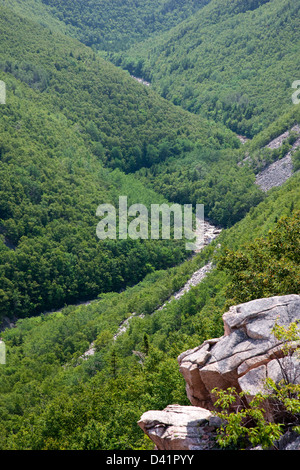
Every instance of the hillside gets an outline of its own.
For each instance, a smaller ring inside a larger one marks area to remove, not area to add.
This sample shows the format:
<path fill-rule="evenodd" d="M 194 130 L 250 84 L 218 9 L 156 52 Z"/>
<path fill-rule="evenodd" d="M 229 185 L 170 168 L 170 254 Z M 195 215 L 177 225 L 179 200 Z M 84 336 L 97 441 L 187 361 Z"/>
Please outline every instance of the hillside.
<path fill-rule="evenodd" d="M 1 78 L 7 83 L 7 105 L 2 108 L 1 231 L 5 244 L 1 252 L 3 268 L 1 272 L 2 286 L 0 308 L 1 316 L 20 317 L 35 314 L 72 303 L 93 298 L 102 292 L 117 291 L 140 280 L 151 270 L 175 265 L 187 256 L 182 242 L 175 243 L 148 241 L 114 243 L 110 241 L 95 244 L 96 208 L 101 203 L 118 202 L 118 195 L 127 194 L 130 202 L 145 202 L 148 206 L 153 202 L 208 203 L 207 214 L 217 225 L 230 226 L 241 218 L 265 197 L 255 184 L 254 170 L 237 166 L 239 141 L 233 133 L 224 127 L 175 106 L 132 79 L 126 73 L 98 57 L 89 49 L 78 42 L 22 18 L 1 7 L 1 34 L 3 47 L 0 57 Z M 164 189 L 166 172 L 173 189 Z M 228 183 L 220 176 L 227 173 Z M 135 256 L 140 260 L 133 269 Z M 179 166 L 183 176 L 177 179 Z M 190 185 L 191 173 L 196 180 Z M 174 178 L 179 182 L 179 193 Z M 132 177 L 124 173 L 134 173 Z"/>
<path fill-rule="evenodd" d="M 277 216 L 291 216 L 291 204 L 299 208 L 299 174 L 281 188 L 277 189 L 242 221 L 228 231 L 224 231 L 218 240 L 191 261 L 173 269 L 149 274 L 143 282 L 119 294 L 111 293 L 86 306 L 68 306 L 59 312 L 29 319 L 19 320 L 15 328 L 7 329 L 2 335 L 7 347 L 8 364 L 0 369 L 1 410 L 1 449 L 38 449 L 125 450 L 152 449 L 153 445 L 143 435 L 137 424 L 143 412 L 153 409 L 162 409 L 171 403 L 188 404 L 184 382 L 178 371 L 177 357 L 182 351 L 195 347 L 207 338 L 214 338 L 223 335 L 222 317 L 233 292 L 242 298 L 248 292 L 239 288 L 243 273 L 243 260 L 234 245 L 246 252 L 242 244 L 246 243 L 249 260 L 255 260 L 262 245 L 261 239 L 251 248 L 253 237 L 263 236 L 265 240 L 263 254 L 266 263 L 259 272 L 253 263 L 250 277 L 253 285 L 264 290 L 263 296 L 292 293 L 290 281 L 299 282 L 299 263 L 298 254 L 292 249 L 278 252 L 278 257 L 274 255 L 274 241 L 285 244 L 291 228 L 299 228 L 299 216 L 276 225 Z M 234 250 L 228 259 L 231 274 L 220 267 L 213 269 L 198 286 L 193 288 L 179 299 L 166 304 L 163 309 L 158 309 L 172 293 L 185 283 L 191 273 L 210 259 L 218 242 L 222 244 L 217 256 L 225 255 L 229 247 Z M 273 272 L 279 273 L 274 285 L 266 285 L 264 279 L 269 279 L 268 264 L 270 249 L 274 258 Z M 128 328 L 114 340 L 120 324 L 129 316 L 129 312 L 135 312 Z M 276 264 L 285 263 L 287 270 L 279 272 Z M 93 342 L 93 352 L 84 358 L 84 354 Z M 241 278 L 236 277 L 238 265 Z M 290 261 L 290 266 L 286 265 L 286 255 Z M 232 263 L 233 255 L 237 259 Z"/>
<path fill-rule="evenodd" d="M 150 270 L 178 262 L 186 256 L 183 244 L 176 246 L 167 242 L 135 241 L 130 240 L 119 243 L 113 240 L 101 241 L 96 238 L 96 228 L 99 218 L 95 216 L 98 204 L 111 203 L 117 206 L 119 193 L 128 195 L 128 203 L 141 202 L 149 206 L 152 201 L 161 202 L 167 201 L 131 177 L 123 174 L 117 170 L 109 172 L 89 150 L 82 135 L 74 130 L 74 125 L 62 114 L 42 106 L 38 94 L 15 80 L 8 77 L 8 83 L 15 86 L 15 93 L 8 96 L 9 104 L 2 108 L 1 118 L 0 211 L 0 226 L 3 240 L 0 253 L 1 265 L 1 291 L 0 308 L 1 316 L 27 316 L 62 306 L 66 303 L 92 298 L 104 291 L 117 290 L 142 278 Z"/>
<path fill-rule="evenodd" d="M 0 2 L 0 80 L 6 82 L 6 103 L 0 106 L 0 408 L 0 450 L 63 450 L 154 451 L 153 444 L 137 425 L 144 411 L 162 410 L 171 403 L 189 405 L 184 382 L 178 370 L 177 355 L 224 334 L 222 316 L 233 305 L 280 295 L 299 294 L 300 169 L 300 107 L 291 103 L 290 82 L 298 78 L 299 5 L 289 0 L 134 1 L 126 0 L 105 1 L 9 0 Z M 120 196 L 127 195 L 129 204 L 142 203 L 148 208 L 153 204 L 204 204 L 208 229 L 205 246 L 192 253 L 186 250 L 185 240 L 126 239 L 98 240 L 96 207 L 105 202 L 117 207 Z M 289 157 L 288 177 L 260 184 L 260 176 Z M 151 86 L 145 86 L 130 76 L 132 72 L 151 81 Z"/>
<path fill-rule="evenodd" d="M 103 159 L 105 164 L 131 171 L 137 167 L 151 164 L 152 153 L 147 151 L 147 145 L 154 146 L 156 151 L 163 153 L 165 143 L 178 154 L 185 145 L 190 145 L 189 141 L 216 147 L 232 146 L 235 139 L 234 134 L 208 120 L 192 115 L 162 99 L 154 92 L 140 85 L 125 73 L 98 57 L 88 48 L 75 41 L 32 23 L 16 15 L 7 9 L 1 7 L 1 32 L 3 47 L 0 57 L 2 71 L 11 74 L 41 93 L 40 96 L 77 125 L 78 129 L 86 138 L 95 155 Z M 221 146 L 220 140 L 225 141 Z"/>
<path fill-rule="evenodd" d="M 96 237 L 96 209 L 101 202 L 117 204 L 119 195 L 127 194 L 129 203 L 144 203 L 149 207 L 151 203 L 168 202 L 165 198 L 122 171 L 129 172 L 175 156 L 183 155 L 196 146 L 206 145 L 210 150 L 237 146 L 237 140 L 234 134 L 219 126 L 176 107 L 131 79 L 128 74 L 99 58 L 89 49 L 78 42 L 60 35 L 16 15 L 1 6 L 1 29 L 0 78 L 7 84 L 7 104 L 2 107 L 1 176 L 1 201 L 0 224 L 4 242 L 1 251 L 1 316 L 22 317 L 46 311 L 71 303 L 96 297 L 100 292 L 117 291 L 140 280 L 150 271 L 177 264 L 187 256 L 183 243 L 142 241 L 100 242 Z"/>
<path fill-rule="evenodd" d="M 193 14 L 207 4 L 211 0 L 115 0 L 109 3 L 104 0 L 74 1 L 67 0 L 63 1 L 57 0 L 28 0 L 22 3 L 22 8 L 17 0 L 1 1 L 18 13 L 30 19 L 34 17 L 35 21 L 53 28 L 58 28 L 68 34 L 96 50 L 113 51 L 126 49 L 134 43 L 139 42 L 149 37 L 166 31 Z"/>
<path fill-rule="evenodd" d="M 188 19 L 164 34 L 143 43 L 113 58 L 114 62 L 151 82 L 153 88 L 166 98 L 197 114 L 204 115 L 224 124 L 236 132 L 251 138 L 256 135 L 292 106 L 292 83 L 298 79 L 299 61 L 299 3 L 288 0 L 233 0 L 213 0 L 201 10 Z"/>
<path fill-rule="evenodd" d="M 217 225 L 228 228 L 244 218 L 246 214 L 261 202 L 269 191 L 275 187 L 279 187 L 291 178 L 300 168 L 300 140 L 299 135 L 300 107 L 295 105 L 290 110 L 283 114 L 269 126 L 251 140 L 246 141 L 239 149 L 211 151 L 207 149 L 196 149 L 181 157 L 173 158 L 149 168 L 142 168 L 136 174 L 141 181 L 148 187 L 154 189 L 168 199 L 184 205 L 186 199 L 194 204 L 200 201 L 205 204 L 205 214 L 208 219 Z"/>

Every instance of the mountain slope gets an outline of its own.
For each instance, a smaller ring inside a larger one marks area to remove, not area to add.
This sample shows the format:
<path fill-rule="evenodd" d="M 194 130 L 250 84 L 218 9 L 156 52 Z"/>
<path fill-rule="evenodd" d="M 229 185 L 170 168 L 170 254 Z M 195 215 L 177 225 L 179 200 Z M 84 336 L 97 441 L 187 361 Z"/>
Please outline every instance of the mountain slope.
<path fill-rule="evenodd" d="M 94 55 L 92 51 L 76 41 L 50 31 L 14 14 L 1 6 L 1 33 L 3 48 L 0 54 L 1 77 L 8 85 L 7 105 L 3 108 L 1 165 L 1 229 L 7 247 L 2 246 L 2 267 L 1 315 L 28 315 L 96 296 L 100 292 L 119 289 L 140 280 L 147 272 L 176 264 L 184 259 L 183 244 L 175 245 L 148 243 L 96 243 L 95 229 L 97 222 L 94 211 L 101 202 L 116 202 L 122 188 L 134 202 L 141 202 L 141 193 L 148 204 L 164 200 L 157 191 L 171 202 L 190 203 L 205 203 L 210 217 L 218 224 L 229 226 L 242 218 L 251 208 L 263 199 L 262 192 L 255 186 L 254 170 L 238 167 L 238 154 L 233 149 L 239 145 L 233 133 L 201 117 L 188 113 L 161 98 L 154 92 L 132 80 L 126 73 Z M 116 168 L 129 172 L 149 167 L 130 178 L 121 173 L 107 171 Z M 134 253 L 138 254 L 139 263 L 132 273 Z"/>
<path fill-rule="evenodd" d="M 97 217 L 96 210 L 100 203 L 111 203 L 117 206 L 119 195 L 127 194 L 129 203 L 139 202 L 148 205 L 167 201 L 153 191 L 147 189 L 133 177 L 103 168 L 112 151 L 125 155 L 145 142 L 161 146 L 161 138 L 176 142 L 180 129 L 197 138 L 202 134 L 201 121 L 169 104 L 150 91 L 145 90 L 123 72 L 95 57 L 86 47 L 17 16 L 1 6 L 1 35 L 0 74 L 7 87 L 7 103 L 1 107 L 0 212 L 1 247 L 0 254 L 1 267 L 0 316 L 23 317 L 96 296 L 101 292 L 120 289 L 129 284 L 133 284 L 155 269 L 176 264 L 187 256 L 182 243 L 127 241 L 99 241 L 96 236 Z M 169 123 L 162 122 L 162 115 L 169 117 Z M 209 135 L 209 123 L 204 134 Z M 143 118 L 138 119 L 138 112 Z"/>
<path fill-rule="evenodd" d="M 95 234 L 99 219 L 95 214 L 99 204 L 110 203 L 118 207 L 118 195 L 127 195 L 129 204 L 138 202 L 146 204 L 166 202 L 162 197 L 147 189 L 133 177 L 122 174 L 119 170 L 108 171 L 89 150 L 84 139 L 63 114 L 42 105 L 39 94 L 14 79 L 8 77 L 7 82 L 14 87 L 15 94 L 8 94 L 8 104 L 1 109 L 0 174 L 0 239 L 0 283 L 0 316 L 21 317 L 35 314 L 81 300 L 93 298 L 102 292 L 119 290 L 142 279 L 149 271 L 179 262 L 187 256 L 183 244 L 154 241 L 126 240 L 120 242 L 113 240 L 100 241 Z"/>
<path fill-rule="evenodd" d="M 236 266 L 243 267 L 244 242 L 248 245 L 247 253 L 251 253 L 254 237 L 262 236 L 272 242 L 271 230 L 277 235 L 278 248 L 289 232 L 281 227 L 297 227 L 292 220 L 275 227 L 277 217 L 294 215 L 290 205 L 300 208 L 299 173 L 281 188 L 275 190 L 241 222 L 229 230 L 223 231 L 219 239 L 193 260 L 171 270 L 152 273 L 140 284 L 119 294 L 111 293 L 86 306 L 67 307 L 60 312 L 19 321 L 15 328 L 7 329 L 2 335 L 7 345 L 8 361 L 6 367 L 0 367 L 1 449 L 56 450 L 60 449 L 85 450 L 124 450 L 152 449 L 151 444 L 144 437 L 137 424 L 142 413 L 149 409 L 162 409 L 172 400 L 182 405 L 189 404 L 186 398 L 185 384 L 178 370 L 177 355 L 184 350 L 192 348 L 210 337 L 216 337 L 223 333 L 222 314 L 225 310 L 231 279 L 221 268 L 214 269 L 197 287 L 193 288 L 179 300 L 173 300 L 161 310 L 156 310 L 169 295 L 185 283 L 192 267 L 196 269 L 211 257 L 217 244 L 221 242 L 221 247 L 216 253 L 217 259 L 229 248 L 236 250 Z M 289 249 L 289 244 L 283 244 L 281 249 L 287 248 L 288 257 L 294 262 L 276 274 L 288 280 L 298 254 Z M 114 341 L 113 336 L 118 330 L 120 322 L 128 317 L 128 312 L 135 312 L 142 317 L 133 318 L 128 329 Z M 252 282 L 269 293 L 265 278 L 254 266 Z M 95 350 L 94 354 L 80 359 L 93 340 Z M 284 282 L 279 282 L 276 288 L 291 293 Z M 285 251 L 281 251 L 278 261 L 284 262 Z M 254 244 L 258 251 L 262 242 Z M 234 291 L 240 292 L 237 284 Z M 274 243 L 268 247 L 274 250 Z M 254 251 L 256 257 L 260 254 Z"/>
<path fill-rule="evenodd" d="M 91 149 L 107 166 L 118 167 L 126 171 L 131 171 L 143 166 L 149 166 L 155 158 L 164 159 L 164 145 L 168 145 L 172 153 L 177 153 L 192 142 L 217 148 L 235 145 L 234 135 L 218 125 L 184 111 L 161 98 L 151 90 L 139 84 L 122 71 L 96 56 L 90 49 L 71 39 L 54 33 L 45 28 L 36 25 L 15 15 L 9 10 L 1 8 L 1 35 L 3 46 L 0 56 L 0 70 L 13 75 L 41 92 L 41 99 L 50 101 L 51 105 L 66 115 L 84 136 Z M 152 147 L 146 148 L 152 144 L 159 155 L 151 155 Z"/>
<path fill-rule="evenodd" d="M 59 33 L 62 22 L 54 20 L 48 8 L 44 28 L 2 7 L 0 11 L 0 77 L 7 85 L 7 104 L 0 109 L 0 315 L 16 323 L 1 333 L 7 352 L 5 365 L 0 365 L 0 450 L 154 450 L 136 423 L 142 413 L 150 409 L 163 409 L 170 403 L 188 404 L 184 381 L 178 371 L 177 354 L 223 334 L 222 314 L 232 299 L 291 293 L 299 289 L 299 243 L 300 173 L 296 173 L 282 186 L 263 194 L 255 184 L 255 171 L 282 155 L 268 153 L 264 146 L 300 121 L 299 107 L 294 107 L 267 128 L 266 124 L 273 113 L 269 110 L 250 120 L 254 128 L 260 118 L 263 130 L 242 148 L 232 132 L 220 125 L 185 111 L 161 98 L 152 90 L 136 83 L 125 72 L 98 58 L 89 48 Z M 205 203 L 215 221 L 232 227 L 223 230 L 217 239 L 195 256 L 188 259 L 182 242 L 133 240 L 100 242 L 96 237 L 96 207 L 103 202 L 117 204 L 119 195 L 127 195 L 130 203 L 141 202 L 147 205 L 164 202 Z M 217 33 L 212 24 L 222 18 L 233 26 L 233 12 L 236 20 L 266 18 L 264 8 L 278 6 L 278 1 L 227 1 L 228 9 L 221 11 L 219 0 L 212 0 L 207 32 Z M 171 298 L 198 270 L 211 267 L 202 281 L 179 298 Z M 36 11 L 35 21 L 41 22 L 41 9 Z M 252 82 L 254 99 L 260 87 Z M 29 0 L 25 4 L 28 14 L 34 2 Z M 211 50 L 210 63 L 220 57 Z M 234 86 L 232 76 L 225 86 Z M 285 39 L 287 46 L 292 37 L 289 33 Z M 268 76 L 262 70 L 261 81 Z M 58 311 L 36 315 L 51 309 Z"/>
<path fill-rule="evenodd" d="M 206 5 L 211 0 L 115 0 L 111 2 L 104 0 L 91 0 L 87 1 L 79 0 L 27 0 L 22 8 L 17 0 L 1 1 L 20 14 L 31 19 L 33 14 L 35 21 L 45 25 L 56 28 L 60 25 L 61 30 L 78 39 L 85 44 L 99 50 L 109 51 L 122 50 L 133 44 L 149 37 L 167 30 L 179 23 Z"/>
<path fill-rule="evenodd" d="M 141 76 L 150 81 L 153 87 L 165 97 L 191 111 L 224 123 L 237 133 L 252 137 L 274 121 L 284 111 L 292 107 L 292 83 L 299 78 L 299 49 L 300 45 L 299 26 L 299 3 L 288 0 L 248 1 L 240 0 L 228 1 L 214 0 L 186 21 L 156 39 L 143 43 L 115 58 L 115 62 L 133 72 L 137 69 Z"/>
<path fill-rule="evenodd" d="M 195 146 L 205 146 L 213 151 L 237 146 L 238 142 L 234 134 L 225 128 L 182 110 L 136 82 L 125 72 L 98 57 L 88 48 L 77 41 L 51 31 L 15 14 L 7 8 L 0 7 L 0 32 L 2 47 L 0 54 L 0 79 L 6 82 L 7 94 L 6 105 L 1 106 L 0 227 L 3 238 L 1 245 L 1 267 L 0 316 L 22 317 L 57 308 L 65 304 L 93 298 L 102 292 L 117 291 L 142 279 L 148 272 L 180 263 L 187 255 L 183 242 L 141 240 L 99 241 L 96 236 L 96 227 L 99 220 L 95 215 L 98 204 L 111 203 L 117 207 L 119 195 L 127 195 L 129 203 L 145 203 L 148 207 L 153 203 L 167 202 L 165 198 L 130 175 L 123 174 L 166 160 L 184 155 Z"/>

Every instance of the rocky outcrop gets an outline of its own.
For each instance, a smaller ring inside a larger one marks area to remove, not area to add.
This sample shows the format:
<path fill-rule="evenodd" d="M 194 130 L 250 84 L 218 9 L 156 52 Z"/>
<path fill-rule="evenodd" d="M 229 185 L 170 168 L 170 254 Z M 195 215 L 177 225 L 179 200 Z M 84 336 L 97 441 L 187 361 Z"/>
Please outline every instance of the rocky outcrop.
<path fill-rule="evenodd" d="M 266 147 L 270 149 L 276 149 L 281 147 L 286 140 L 290 135 L 290 131 L 288 129 L 287 131 L 277 137 L 270 142 L 268 143 Z M 297 124 L 291 128 L 291 132 L 296 134 L 300 134 L 300 126 Z"/>
<path fill-rule="evenodd" d="M 218 432 L 218 428 L 223 424 L 220 418 L 216 417 L 210 412 L 202 408 L 190 406 L 170 405 L 162 411 L 150 411 L 143 414 L 138 424 L 148 437 L 152 440 L 155 445 L 156 450 L 165 451 L 211 451 L 220 449 L 217 444 Z M 283 435 L 276 443 L 277 450 L 300 450 L 300 437 L 298 433 L 291 431 Z M 261 445 L 248 450 L 262 450 Z"/>
<path fill-rule="evenodd" d="M 291 155 L 286 155 L 285 157 L 275 162 L 270 165 L 256 176 L 256 183 L 265 193 L 274 187 L 279 187 L 283 185 L 293 174 L 293 164 Z"/>
<path fill-rule="evenodd" d="M 159 450 L 210 450 L 216 445 L 212 433 L 220 424 L 220 420 L 212 415 L 210 411 L 197 407 L 189 406 L 171 405 L 162 411 L 151 411 L 144 413 L 138 423 L 141 428 L 151 439 Z"/>
<path fill-rule="evenodd" d="M 294 143 L 291 149 L 282 159 L 278 160 L 271 164 L 266 168 L 256 175 L 256 183 L 265 193 L 274 187 L 278 187 L 283 185 L 293 174 L 293 166 L 292 155 L 295 150 L 300 147 L 300 137 L 298 137 Z M 290 130 L 285 132 L 270 142 L 266 147 L 272 150 L 276 149 L 281 147 L 286 140 L 290 135 Z M 291 132 L 300 135 L 300 127 L 297 123 L 291 130 Z"/>
<path fill-rule="evenodd" d="M 225 389 L 233 387 L 240 391 L 244 391 L 249 400 L 259 392 L 264 390 L 265 379 L 269 377 L 277 383 L 285 377 L 293 383 L 300 383 L 300 364 L 298 356 L 293 355 L 286 357 L 284 350 L 284 343 L 276 339 L 272 331 L 275 323 L 286 327 L 292 323 L 300 320 L 300 295 L 286 295 L 251 301 L 247 303 L 231 307 L 228 312 L 223 315 L 224 333 L 222 337 L 208 340 L 198 347 L 183 353 L 178 357 L 180 371 L 185 379 L 187 395 L 193 407 L 179 407 L 175 405 L 169 407 L 163 411 L 151 411 L 142 415 L 139 425 L 155 443 L 158 449 L 189 450 L 207 450 L 213 448 L 216 429 L 221 424 L 213 420 L 215 396 L 212 392 L 213 388 Z M 300 438 L 282 444 L 282 448 L 300 448 Z M 291 351 L 298 349 L 300 345 L 298 341 L 290 344 Z M 271 413 L 268 418 L 272 420 Z"/>
<path fill-rule="evenodd" d="M 300 296 L 296 295 L 282 296 L 256 300 L 233 307 L 223 315 L 224 327 L 224 337 L 205 341 L 201 346 L 183 353 L 178 358 L 181 372 L 185 378 L 187 394 L 192 405 L 203 407 L 210 410 L 214 409 L 214 398 L 210 392 L 215 387 L 225 389 L 231 387 L 248 392 L 252 396 L 261 391 L 265 377 L 271 377 L 276 381 L 282 378 L 280 364 L 284 361 L 283 357 L 282 344 L 272 335 L 272 329 L 276 321 L 282 325 L 288 325 L 293 322 L 300 319 Z M 298 361 L 299 375 L 300 380 L 300 367 Z M 295 344 L 295 348 L 299 345 Z"/>

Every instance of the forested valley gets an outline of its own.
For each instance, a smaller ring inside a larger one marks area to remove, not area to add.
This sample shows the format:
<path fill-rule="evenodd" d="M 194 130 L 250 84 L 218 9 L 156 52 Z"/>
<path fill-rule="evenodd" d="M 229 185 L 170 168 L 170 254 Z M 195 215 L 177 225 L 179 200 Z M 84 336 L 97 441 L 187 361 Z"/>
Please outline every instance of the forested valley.
<path fill-rule="evenodd" d="M 299 4 L 289 0 L 202 0 L 108 1 L 10 0 L 0 2 L 0 80 L 6 84 L 6 103 L 0 105 L 0 308 L 1 338 L 6 348 L 6 364 L 0 364 L 0 450 L 152 450 L 153 444 L 136 424 L 144 410 L 165 408 L 169 403 L 189 404 L 183 379 L 178 370 L 177 355 L 223 333 L 222 315 L 232 305 L 267 296 L 299 293 L 300 165 L 299 149 L 293 150 L 299 136 L 291 132 L 281 147 L 271 150 L 266 147 L 271 141 L 300 123 L 300 107 L 292 102 L 292 82 L 299 79 Z M 222 232 L 198 253 L 187 252 L 184 240 L 113 240 L 96 238 L 97 208 L 102 203 L 118 206 L 119 196 L 127 196 L 129 204 L 204 204 L 205 218 Z M 293 173 L 285 183 L 264 192 L 256 182 L 258 172 L 284 157 L 292 151 Z M 202 281 L 178 299 L 174 297 L 196 271 L 208 265 L 213 266 Z M 137 82 L 131 75 L 150 81 L 150 87 Z"/>

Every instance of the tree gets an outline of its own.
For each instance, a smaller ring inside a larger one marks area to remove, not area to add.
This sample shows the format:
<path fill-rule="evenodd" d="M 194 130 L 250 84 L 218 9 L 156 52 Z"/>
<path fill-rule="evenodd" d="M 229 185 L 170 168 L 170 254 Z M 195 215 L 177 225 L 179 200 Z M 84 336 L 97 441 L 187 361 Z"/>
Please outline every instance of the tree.
<path fill-rule="evenodd" d="M 300 289 L 300 272 L 299 268 L 300 260 L 300 245 L 299 241 L 300 225 L 300 212 L 296 212 L 292 217 L 284 217 L 279 220 L 274 230 L 269 232 L 266 238 L 261 238 L 257 239 L 252 243 L 244 246 L 242 250 L 234 251 L 226 250 L 218 265 L 220 269 L 225 269 L 230 275 L 231 281 L 227 289 L 228 305 L 233 305 L 249 301 L 258 298 L 262 298 L 277 295 L 299 293 Z"/>

